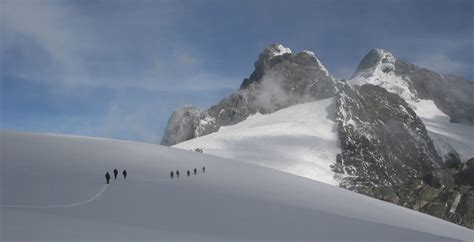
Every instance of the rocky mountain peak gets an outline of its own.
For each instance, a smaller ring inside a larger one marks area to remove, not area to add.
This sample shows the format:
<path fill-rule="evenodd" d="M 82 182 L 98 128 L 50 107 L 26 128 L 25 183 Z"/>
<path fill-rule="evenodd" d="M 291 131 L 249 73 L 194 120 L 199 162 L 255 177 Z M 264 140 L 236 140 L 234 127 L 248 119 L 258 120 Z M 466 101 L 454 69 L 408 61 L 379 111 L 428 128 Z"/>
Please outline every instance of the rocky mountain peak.
<path fill-rule="evenodd" d="M 252 83 L 258 82 L 262 80 L 264 75 L 274 71 L 283 74 L 291 69 L 292 71 L 298 69 L 312 69 L 311 75 L 314 75 L 317 71 L 316 75 L 332 80 L 332 78 L 327 70 L 321 62 L 315 55 L 314 52 L 306 50 L 294 53 L 288 48 L 280 44 L 272 44 L 261 52 L 257 61 L 254 63 L 255 69 L 249 78 L 244 79 L 243 83 L 241 84 L 241 88 L 247 88 Z"/>
<path fill-rule="evenodd" d="M 382 49 L 374 48 L 362 59 L 360 63 L 356 69 L 354 74 L 360 73 L 362 71 L 369 69 L 373 69 L 381 65 L 385 67 L 383 68 L 390 68 L 385 71 L 388 73 L 389 69 L 393 70 L 395 65 L 396 59 L 392 53 L 388 51 Z"/>
<path fill-rule="evenodd" d="M 255 63 L 255 69 L 249 78 L 245 78 L 239 89 L 233 94 L 206 110 L 200 110 L 189 107 L 185 107 L 176 111 L 169 120 L 162 142 L 163 145 L 173 145 L 177 143 L 217 131 L 220 126 L 233 125 L 256 113 L 271 113 L 283 108 L 296 104 L 314 100 L 326 99 L 335 96 L 337 92 L 336 82 L 312 51 L 302 51 L 294 53 L 289 49 L 280 44 L 272 44 L 261 52 L 258 59 Z"/>
<path fill-rule="evenodd" d="M 271 57 L 277 56 L 285 54 L 290 54 L 292 53 L 291 49 L 288 48 L 280 44 L 273 44 L 268 47 L 264 49 L 260 55 L 260 56 Z"/>
<path fill-rule="evenodd" d="M 419 67 L 414 64 L 396 58 L 391 52 L 380 49 L 373 49 L 361 60 L 352 77 L 348 82 L 351 85 L 356 85 L 361 86 L 366 84 L 370 84 L 380 86 L 384 88 L 388 91 L 396 94 L 406 101 L 411 102 L 416 102 L 421 99 L 433 100 L 438 108 L 446 114 L 450 116 L 451 122 L 474 124 L 474 100 L 471 95 L 474 91 L 474 84 L 460 77 L 449 75 L 442 75 L 428 69 Z"/>

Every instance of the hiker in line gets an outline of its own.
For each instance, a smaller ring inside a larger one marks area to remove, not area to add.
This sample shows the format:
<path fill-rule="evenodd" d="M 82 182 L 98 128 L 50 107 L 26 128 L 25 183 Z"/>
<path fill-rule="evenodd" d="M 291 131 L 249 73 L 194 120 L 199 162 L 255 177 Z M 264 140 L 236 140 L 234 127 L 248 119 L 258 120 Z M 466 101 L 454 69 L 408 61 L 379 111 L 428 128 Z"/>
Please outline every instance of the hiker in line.
<path fill-rule="evenodd" d="M 117 179 L 118 172 L 117 169 L 113 169 L 115 170 L 113 171 L 115 180 Z"/>
<path fill-rule="evenodd" d="M 171 171 L 170 176 L 172 180 L 174 176 L 174 175 L 173 171 Z"/>
<path fill-rule="evenodd" d="M 190 171 L 188 169 L 187 171 L 187 175 L 189 178 L 190 174 Z"/>
<path fill-rule="evenodd" d="M 194 169 L 194 175 L 198 174 L 197 173 L 197 169 L 195 167 Z"/>
<path fill-rule="evenodd" d="M 127 171 L 125 170 L 124 169 L 122 173 L 124 177 L 124 179 L 126 179 L 127 175 Z"/>
<path fill-rule="evenodd" d="M 205 173 L 205 167 L 203 165 L 202 170 L 202 172 Z"/>
<path fill-rule="evenodd" d="M 176 170 L 176 175 L 178 179 L 179 177 L 179 170 Z"/>
<path fill-rule="evenodd" d="M 106 183 L 109 184 L 110 176 L 108 172 L 107 171 L 105 175 L 106 181 Z"/>

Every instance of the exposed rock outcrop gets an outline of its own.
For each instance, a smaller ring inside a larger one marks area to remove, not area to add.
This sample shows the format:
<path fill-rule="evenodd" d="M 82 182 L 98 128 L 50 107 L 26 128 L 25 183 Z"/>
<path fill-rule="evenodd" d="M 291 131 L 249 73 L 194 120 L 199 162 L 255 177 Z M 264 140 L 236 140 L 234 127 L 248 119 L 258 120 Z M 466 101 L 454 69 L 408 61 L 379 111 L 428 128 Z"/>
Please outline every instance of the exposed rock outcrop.
<path fill-rule="evenodd" d="M 338 132 L 341 145 L 342 153 L 333 168 L 337 172 L 341 174 L 341 186 L 357 191 L 375 186 L 388 186 L 406 183 L 415 178 L 439 169 L 443 168 L 443 162 L 436 151 L 423 123 L 405 101 L 397 95 L 389 92 L 378 86 L 366 84 L 360 87 L 352 87 L 346 84 L 341 88 L 336 100 L 336 112 L 338 124 Z"/>
<path fill-rule="evenodd" d="M 458 167 L 434 171 L 407 183 L 395 186 L 375 186 L 365 190 L 360 190 L 359 192 L 370 196 L 435 216 L 469 228 L 474 229 L 474 159 L 472 159 Z"/>

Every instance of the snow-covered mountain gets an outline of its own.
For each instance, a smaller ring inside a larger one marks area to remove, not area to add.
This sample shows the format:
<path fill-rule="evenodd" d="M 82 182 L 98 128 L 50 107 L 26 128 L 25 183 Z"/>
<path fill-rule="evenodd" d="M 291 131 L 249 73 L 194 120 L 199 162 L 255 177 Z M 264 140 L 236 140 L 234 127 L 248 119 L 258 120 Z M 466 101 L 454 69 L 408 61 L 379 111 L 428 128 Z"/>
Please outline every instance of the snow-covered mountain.
<path fill-rule="evenodd" d="M 222 157 L 239 160 L 283 171 L 326 183 L 335 185 L 339 184 L 331 167 L 336 157 L 341 151 L 339 147 L 336 130 L 337 125 L 335 119 L 335 98 L 330 98 L 291 106 L 269 114 L 262 114 L 258 113 L 235 125 L 223 126 L 217 132 L 177 144 L 174 147 L 190 150 L 200 149 L 204 152 Z"/>
<path fill-rule="evenodd" d="M 161 143 L 185 149 L 200 149 L 207 153 L 260 165 L 335 185 L 381 198 L 381 194 L 370 193 L 373 187 L 389 187 L 404 186 L 414 180 L 440 173 L 434 176 L 442 186 L 460 190 L 461 182 L 455 186 L 444 178 L 460 171 L 444 172 L 449 168 L 461 169 L 463 163 L 474 156 L 473 138 L 474 134 L 474 97 L 474 84 L 458 77 L 439 74 L 398 59 L 388 51 L 377 49 L 370 51 L 362 60 L 350 80 L 335 80 L 315 55 L 310 51 L 293 52 L 280 45 L 271 45 L 260 54 L 253 73 L 245 79 L 237 91 L 214 106 L 206 110 L 200 110 L 190 106 L 177 110 L 170 119 Z M 444 218 L 449 217 L 452 210 L 458 216 L 464 216 L 463 203 L 451 202 L 457 195 L 445 195 L 441 201 L 446 203 L 445 208 L 438 208 L 437 215 Z M 463 202 L 474 198 L 473 193 L 470 189 L 461 191 Z M 470 211 L 461 223 L 469 225 L 474 221 L 474 216 Z M 423 198 L 411 195 L 413 199 L 427 199 L 429 203 L 433 198 Z M 469 208 L 474 211 L 474 204 Z"/>
<path fill-rule="evenodd" d="M 371 84 L 380 86 L 404 99 L 423 121 L 439 154 L 445 160 L 460 159 L 463 163 L 474 156 L 474 149 L 472 141 L 474 137 L 474 83 L 452 75 L 442 75 L 395 58 L 392 53 L 379 49 L 373 49 L 365 56 L 356 69 L 353 78 L 347 82 L 352 85 L 358 85 Z"/>
<path fill-rule="evenodd" d="M 219 127 L 236 124 L 257 113 L 271 113 L 283 108 L 300 103 L 333 97 L 337 91 L 336 82 L 312 52 L 306 51 L 292 53 L 288 48 L 275 44 L 267 48 L 260 54 L 258 59 L 255 63 L 255 69 L 249 78 L 245 78 L 238 91 L 206 110 L 202 110 L 189 106 L 184 107 L 176 111 L 169 120 L 161 144 L 166 145 L 173 145 L 194 138 L 218 131 Z"/>
<path fill-rule="evenodd" d="M 0 162 L 1 179 L 0 200 L 0 240 L 5 241 L 175 241 L 181 240 L 204 241 L 244 240 L 277 241 L 471 241 L 473 234 L 472 230 L 411 210 L 319 182 L 243 162 L 156 145 L 115 140 L 60 135 L 0 132 L 1 149 Z M 128 170 L 128 179 L 118 178 L 106 186 L 104 176 L 105 171 L 111 172 L 115 168 Z M 186 170 L 206 166 L 206 172 L 188 177 L 184 175 Z M 170 171 L 179 169 L 183 175 L 179 178 L 170 179 Z"/>

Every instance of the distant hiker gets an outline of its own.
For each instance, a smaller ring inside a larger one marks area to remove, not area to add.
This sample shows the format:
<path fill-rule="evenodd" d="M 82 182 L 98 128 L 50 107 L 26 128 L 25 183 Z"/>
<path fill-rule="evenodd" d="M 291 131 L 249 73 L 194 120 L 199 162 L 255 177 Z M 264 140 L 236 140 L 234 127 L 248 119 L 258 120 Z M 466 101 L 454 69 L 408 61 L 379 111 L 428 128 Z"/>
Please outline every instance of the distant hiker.
<path fill-rule="evenodd" d="M 110 176 L 108 172 L 107 171 L 105 175 L 106 181 L 106 183 L 109 184 Z"/>
<path fill-rule="evenodd" d="M 173 171 L 171 171 L 170 176 L 172 180 L 174 176 L 174 175 Z"/>
<path fill-rule="evenodd" d="M 188 169 L 187 171 L 187 175 L 189 178 L 190 174 L 190 171 Z"/>
<path fill-rule="evenodd" d="M 114 171 L 114 177 L 116 181 L 118 173 L 117 169 L 114 169 L 113 173 Z"/>
<path fill-rule="evenodd" d="M 176 174 L 177 178 L 179 178 L 179 174 L 180 174 L 178 169 L 177 171 L 176 169 Z"/>
<path fill-rule="evenodd" d="M 203 165 L 202 170 L 202 172 L 205 173 L 205 167 Z"/>
<path fill-rule="evenodd" d="M 197 169 L 195 167 L 194 169 L 194 175 L 198 174 L 197 173 Z"/>
<path fill-rule="evenodd" d="M 125 170 L 124 169 L 122 173 L 124 177 L 124 179 L 126 179 L 127 175 L 127 171 Z"/>

